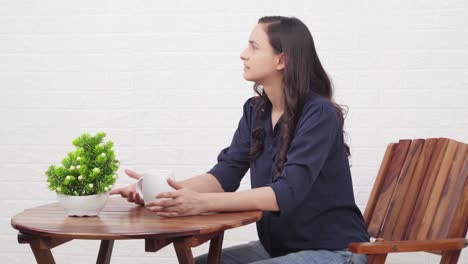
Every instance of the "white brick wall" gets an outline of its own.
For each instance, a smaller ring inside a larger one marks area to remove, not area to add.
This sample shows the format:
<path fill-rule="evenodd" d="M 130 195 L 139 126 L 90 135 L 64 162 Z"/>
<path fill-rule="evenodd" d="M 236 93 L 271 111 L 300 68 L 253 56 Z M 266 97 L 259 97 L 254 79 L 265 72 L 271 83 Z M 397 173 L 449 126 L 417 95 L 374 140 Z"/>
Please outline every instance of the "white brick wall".
<path fill-rule="evenodd" d="M 3 174 L 0 217 L 0 257 L 4 263 L 35 263 L 29 246 L 16 244 L 16 231 L 10 225 L 10 218 L 27 207 L 56 201 L 54 194 L 46 189 L 44 172 L 50 164 L 58 163 L 72 149 L 71 140 L 86 131 L 94 133 L 104 129 L 115 143 L 116 154 L 122 165 L 139 171 L 152 167 L 173 168 L 178 178 L 183 179 L 203 173 L 213 166 L 219 151 L 229 143 L 242 112 L 242 103 L 252 95 L 251 84 L 242 79 L 242 66 L 239 56 L 257 19 L 264 15 L 294 15 L 304 21 L 312 32 L 319 55 L 336 88 L 336 101 L 350 107 L 346 125 L 352 152 L 352 170 L 357 203 L 363 211 L 387 143 L 402 138 L 448 137 L 468 143 L 468 2 L 464 0 L 360 1 L 231 1 L 139 1 L 110 0 L 104 1 L 0 0 L 0 87 L 1 91 L 0 118 L 0 169 Z M 173 248 L 169 247 L 157 253 L 145 253 L 143 241 L 116 241 L 111 263 L 177 263 Z M 52 249 L 58 263 L 82 263 L 94 263 L 98 250 L 99 242 L 78 240 Z M 223 246 L 239 244 L 256 238 L 255 225 L 227 232 Z M 428 254 L 398 254 L 389 257 L 388 263 L 438 263 L 438 257 Z M 194 249 L 195 256 L 208 251 L 207 244 Z M 129 183 L 121 168 L 119 184 Z M 468 263 L 466 249 L 459 263 Z M 241 188 L 248 188 L 249 183 L 247 174 Z"/>

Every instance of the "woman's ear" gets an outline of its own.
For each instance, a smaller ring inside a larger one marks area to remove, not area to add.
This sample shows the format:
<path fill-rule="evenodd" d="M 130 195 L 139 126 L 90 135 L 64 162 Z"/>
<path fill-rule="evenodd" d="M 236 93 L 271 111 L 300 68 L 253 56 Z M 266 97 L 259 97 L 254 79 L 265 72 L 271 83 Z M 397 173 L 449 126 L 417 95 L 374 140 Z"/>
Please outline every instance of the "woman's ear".
<path fill-rule="evenodd" d="M 277 64 L 276 69 L 279 70 L 283 70 L 285 68 L 285 64 L 286 56 L 284 53 L 280 53 L 277 58 Z"/>

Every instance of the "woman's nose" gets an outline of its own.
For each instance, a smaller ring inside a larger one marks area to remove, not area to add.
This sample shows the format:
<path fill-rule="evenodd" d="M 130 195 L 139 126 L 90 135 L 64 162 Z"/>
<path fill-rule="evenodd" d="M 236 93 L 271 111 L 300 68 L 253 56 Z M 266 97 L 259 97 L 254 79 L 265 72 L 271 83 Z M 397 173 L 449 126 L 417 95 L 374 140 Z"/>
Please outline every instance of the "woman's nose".
<path fill-rule="evenodd" d="M 242 60 L 246 60 L 245 59 L 243 55 L 243 53 L 240 54 L 240 59 Z"/>
<path fill-rule="evenodd" d="M 247 58 L 245 54 L 245 50 L 243 50 L 240 55 L 240 59 L 242 60 L 246 60 Z"/>

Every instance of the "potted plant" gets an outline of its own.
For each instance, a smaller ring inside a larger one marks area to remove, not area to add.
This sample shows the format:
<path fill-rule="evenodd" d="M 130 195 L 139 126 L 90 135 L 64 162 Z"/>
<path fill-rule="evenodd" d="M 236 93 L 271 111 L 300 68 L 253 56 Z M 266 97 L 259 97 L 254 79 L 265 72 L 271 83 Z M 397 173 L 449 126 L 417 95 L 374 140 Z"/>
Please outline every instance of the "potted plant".
<path fill-rule="evenodd" d="M 67 157 L 63 159 L 60 165 L 51 165 L 46 171 L 48 187 L 51 190 L 56 192 L 59 204 L 66 210 L 69 216 L 95 216 L 99 214 L 108 199 L 109 193 L 118 177 L 116 173 L 120 163 L 115 159 L 112 141 L 103 142 L 103 138 L 106 136 L 105 132 L 99 132 L 95 136 L 85 133 L 72 141 L 73 145 L 77 147 L 74 152 L 69 152 Z"/>

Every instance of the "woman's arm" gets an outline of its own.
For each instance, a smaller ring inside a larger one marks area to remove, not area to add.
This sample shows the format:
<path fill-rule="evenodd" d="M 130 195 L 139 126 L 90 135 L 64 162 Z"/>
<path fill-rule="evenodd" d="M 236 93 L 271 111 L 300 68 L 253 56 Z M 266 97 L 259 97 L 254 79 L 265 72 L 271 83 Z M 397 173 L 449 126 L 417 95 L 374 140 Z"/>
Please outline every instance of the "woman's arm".
<path fill-rule="evenodd" d="M 155 212 L 159 215 L 167 217 L 174 217 L 181 216 L 196 215 L 207 212 L 247 211 L 250 210 L 275 211 L 279 211 L 275 193 L 271 187 L 263 187 L 237 192 L 207 193 L 201 193 L 190 189 L 184 188 L 171 180 L 167 180 L 169 184 L 177 190 L 158 194 L 156 198 L 173 198 L 168 199 L 153 201 L 146 204 L 148 209 Z"/>
<path fill-rule="evenodd" d="M 184 188 L 192 190 L 203 193 L 214 192 L 212 193 L 224 192 L 224 191 L 219 182 L 213 175 L 209 173 L 205 173 L 197 176 L 192 177 L 186 180 L 178 182 L 177 183 Z"/>
<path fill-rule="evenodd" d="M 271 187 L 262 187 L 236 192 L 214 193 L 206 193 L 202 194 L 207 206 L 206 211 L 211 212 L 234 211 L 263 210 L 261 211 L 279 211 L 279 209 L 274 191 Z"/>

